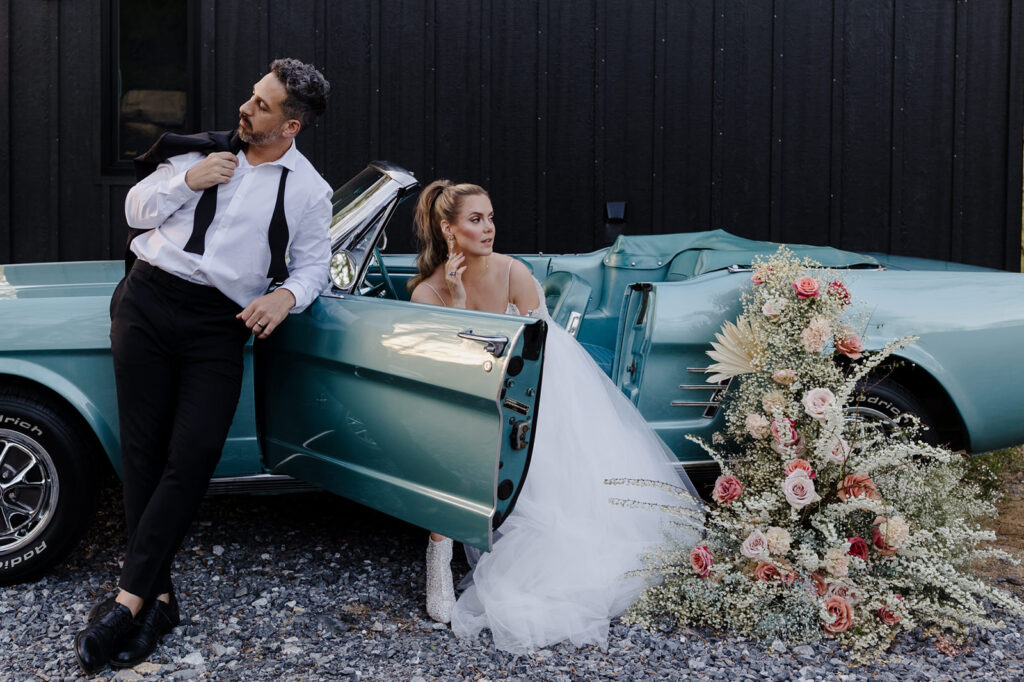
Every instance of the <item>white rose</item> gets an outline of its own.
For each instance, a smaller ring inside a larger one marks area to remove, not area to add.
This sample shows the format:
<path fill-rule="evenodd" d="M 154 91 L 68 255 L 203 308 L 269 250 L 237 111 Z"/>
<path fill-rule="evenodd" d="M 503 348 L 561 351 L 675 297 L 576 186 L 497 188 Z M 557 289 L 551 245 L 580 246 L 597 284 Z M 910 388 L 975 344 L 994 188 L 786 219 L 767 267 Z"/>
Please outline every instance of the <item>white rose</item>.
<path fill-rule="evenodd" d="M 766 538 L 760 531 L 755 529 L 743 542 L 741 546 L 741 553 L 746 557 L 752 560 L 759 561 L 767 560 L 769 556 L 769 552 Z"/>
<path fill-rule="evenodd" d="M 822 420 L 826 418 L 827 411 L 835 405 L 835 396 L 828 388 L 815 388 L 805 393 L 803 400 L 803 405 L 808 415 L 817 420 Z"/>
<path fill-rule="evenodd" d="M 788 475 L 783 483 L 783 490 L 787 501 L 794 509 L 800 509 L 820 499 L 815 490 L 814 483 L 807 473 L 805 469 L 797 469 Z"/>
<path fill-rule="evenodd" d="M 773 297 L 767 300 L 762 307 L 762 313 L 770 320 L 777 320 L 786 305 L 786 300 Z"/>

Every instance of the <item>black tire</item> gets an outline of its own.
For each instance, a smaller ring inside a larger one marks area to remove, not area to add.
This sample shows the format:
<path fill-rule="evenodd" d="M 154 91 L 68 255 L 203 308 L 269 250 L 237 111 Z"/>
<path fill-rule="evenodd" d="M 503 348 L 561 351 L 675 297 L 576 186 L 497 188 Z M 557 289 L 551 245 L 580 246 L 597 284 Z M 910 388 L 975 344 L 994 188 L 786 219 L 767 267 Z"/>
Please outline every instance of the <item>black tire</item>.
<path fill-rule="evenodd" d="M 857 391 L 851 398 L 847 412 L 850 418 L 862 418 L 866 421 L 894 424 L 897 419 L 903 415 L 914 415 L 919 419 L 923 429 L 918 436 L 920 440 L 932 444 L 937 443 L 937 433 L 934 422 L 923 403 L 902 385 L 889 378 L 875 379 L 868 377 L 858 387 Z"/>
<path fill-rule="evenodd" d="M 82 433 L 82 428 L 66 407 L 34 391 L 21 388 L 0 388 L 0 585 L 8 585 L 36 578 L 62 560 L 78 543 L 91 522 L 95 511 L 97 474 L 89 434 Z M 20 477 L 20 484 L 11 484 Z"/>

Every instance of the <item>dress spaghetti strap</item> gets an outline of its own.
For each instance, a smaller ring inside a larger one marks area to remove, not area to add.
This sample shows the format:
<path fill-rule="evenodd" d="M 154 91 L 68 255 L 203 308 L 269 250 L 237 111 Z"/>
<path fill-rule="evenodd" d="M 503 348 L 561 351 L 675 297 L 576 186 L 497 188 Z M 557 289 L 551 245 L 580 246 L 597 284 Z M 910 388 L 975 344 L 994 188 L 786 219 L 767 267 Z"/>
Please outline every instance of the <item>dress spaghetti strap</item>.
<path fill-rule="evenodd" d="M 510 257 L 507 274 L 507 296 L 506 294 L 507 304 L 514 305 L 511 300 L 511 294 L 510 290 L 511 284 L 511 273 L 512 265 L 514 260 Z"/>
<path fill-rule="evenodd" d="M 425 281 L 423 283 L 431 289 L 439 299 L 443 306 L 447 307 L 447 303 L 438 290 L 430 284 Z"/>

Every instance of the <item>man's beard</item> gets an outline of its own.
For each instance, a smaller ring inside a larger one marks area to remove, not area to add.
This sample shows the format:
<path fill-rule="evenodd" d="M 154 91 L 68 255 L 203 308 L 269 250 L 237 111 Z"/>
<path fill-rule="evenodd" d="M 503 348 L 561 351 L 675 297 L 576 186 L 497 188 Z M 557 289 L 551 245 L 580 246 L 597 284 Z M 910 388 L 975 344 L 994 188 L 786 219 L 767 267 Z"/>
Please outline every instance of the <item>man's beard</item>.
<path fill-rule="evenodd" d="M 237 131 L 239 138 L 247 144 L 255 145 L 259 146 L 264 145 L 276 139 L 280 136 L 274 132 L 257 132 L 244 127 L 240 122 Z"/>

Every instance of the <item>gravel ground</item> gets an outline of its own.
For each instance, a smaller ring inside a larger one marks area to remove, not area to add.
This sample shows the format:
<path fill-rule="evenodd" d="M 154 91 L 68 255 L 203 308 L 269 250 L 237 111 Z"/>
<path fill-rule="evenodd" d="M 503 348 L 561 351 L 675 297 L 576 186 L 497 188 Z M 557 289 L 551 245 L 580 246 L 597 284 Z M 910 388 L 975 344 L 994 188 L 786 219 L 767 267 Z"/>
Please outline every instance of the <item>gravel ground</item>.
<path fill-rule="evenodd" d="M 110 669 L 93 679 L 164 680 L 490 680 L 665 679 L 778 680 L 801 679 L 879 680 L 1024 679 L 1024 620 L 1009 621 L 1006 629 L 980 635 L 966 651 L 954 657 L 937 652 L 932 641 L 918 634 L 900 638 L 890 654 L 874 665 L 854 669 L 828 644 L 796 647 L 714 635 L 703 631 L 651 632 L 614 623 L 608 651 L 559 647 L 517 657 L 494 649 L 486 633 L 477 642 L 458 641 L 447 628 L 428 620 L 422 602 L 426 532 L 326 494 L 261 497 L 231 496 L 207 499 L 195 527 L 179 555 L 176 576 L 183 621 L 149 662 L 118 673 Z M 103 495 L 98 521 L 81 548 L 65 564 L 37 583 L 0 589 L 0 680 L 81 679 L 71 645 L 93 601 L 113 589 L 124 534 L 118 490 Z M 467 569 L 464 562 L 455 561 L 456 578 Z"/>

